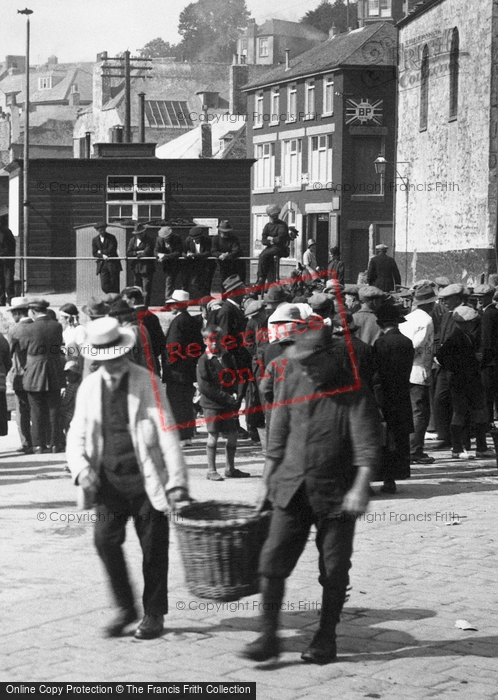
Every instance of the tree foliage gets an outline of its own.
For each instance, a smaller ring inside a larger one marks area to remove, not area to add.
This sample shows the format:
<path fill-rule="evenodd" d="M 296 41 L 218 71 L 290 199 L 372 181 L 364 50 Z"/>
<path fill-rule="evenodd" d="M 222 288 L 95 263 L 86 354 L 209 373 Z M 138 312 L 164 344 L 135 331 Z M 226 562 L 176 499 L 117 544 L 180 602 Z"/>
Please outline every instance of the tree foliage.
<path fill-rule="evenodd" d="M 185 60 L 192 60 L 231 62 L 233 55 L 236 51 L 237 39 L 240 31 L 246 28 L 250 14 L 247 9 L 245 0 L 199 0 L 186 6 L 180 15 L 178 31 L 182 38 L 180 45 L 181 53 Z"/>
<path fill-rule="evenodd" d="M 344 32 L 348 30 L 347 21 L 347 6 L 344 0 L 336 0 L 332 3 L 327 0 L 323 0 L 316 9 L 309 11 L 301 18 L 300 22 L 310 25 L 322 31 L 326 32 L 334 25 L 339 31 Z M 357 25 L 357 4 L 351 0 L 349 4 L 349 26 L 354 29 Z"/>
<path fill-rule="evenodd" d="M 178 53 L 178 48 L 176 45 L 172 45 L 168 42 L 159 37 L 148 42 L 140 51 L 140 56 L 144 58 L 176 57 Z"/>

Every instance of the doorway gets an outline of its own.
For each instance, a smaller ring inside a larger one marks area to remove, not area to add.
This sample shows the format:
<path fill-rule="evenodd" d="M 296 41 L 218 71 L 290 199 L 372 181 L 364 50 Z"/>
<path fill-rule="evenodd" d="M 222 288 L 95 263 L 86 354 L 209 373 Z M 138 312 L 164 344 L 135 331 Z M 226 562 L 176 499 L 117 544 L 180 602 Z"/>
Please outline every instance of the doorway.
<path fill-rule="evenodd" d="M 317 264 L 321 269 L 326 270 L 328 266 L 329 236 L 329 213 L 308 214 L 308 238 L 313 238 L 316 242 L 316 250 Z"/>

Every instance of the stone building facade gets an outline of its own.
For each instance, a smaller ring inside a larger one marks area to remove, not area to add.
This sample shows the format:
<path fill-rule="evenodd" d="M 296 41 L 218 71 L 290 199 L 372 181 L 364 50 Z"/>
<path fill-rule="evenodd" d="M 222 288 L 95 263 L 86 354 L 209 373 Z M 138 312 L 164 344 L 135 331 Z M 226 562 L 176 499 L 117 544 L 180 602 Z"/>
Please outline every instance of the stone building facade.
<path fill-rule="evenodd" d="M 447 274 L 453 281 L 478 282 L 496 269 L 498 174 L 497 168 L 498 140 L 498 4 L 490 0 L 427 0 L 399 23 L 398 136 L 396 175 L 393 165 L 387 165 L 386 187 L 395 190 L 395 238 L 398 263 L 408 284 L 417 279 Z"/>

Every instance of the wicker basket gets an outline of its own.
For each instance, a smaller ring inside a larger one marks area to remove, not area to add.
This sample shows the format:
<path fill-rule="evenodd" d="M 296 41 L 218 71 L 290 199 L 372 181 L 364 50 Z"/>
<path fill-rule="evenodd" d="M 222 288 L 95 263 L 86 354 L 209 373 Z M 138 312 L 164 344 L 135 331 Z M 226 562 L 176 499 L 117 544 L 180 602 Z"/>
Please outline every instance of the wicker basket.
<path fill-rule="evenodd" d="M 175 523 L 189 591 L 197 597 L 226 601 L 235 601 L 258 592 L 258 577 L 257 572 L 259 555 L 268 532 L 270 513 L 258 513 L 252 505 L 241 503 L 232 503 L 216 501 L 191 503 L 180 510 Z"/>

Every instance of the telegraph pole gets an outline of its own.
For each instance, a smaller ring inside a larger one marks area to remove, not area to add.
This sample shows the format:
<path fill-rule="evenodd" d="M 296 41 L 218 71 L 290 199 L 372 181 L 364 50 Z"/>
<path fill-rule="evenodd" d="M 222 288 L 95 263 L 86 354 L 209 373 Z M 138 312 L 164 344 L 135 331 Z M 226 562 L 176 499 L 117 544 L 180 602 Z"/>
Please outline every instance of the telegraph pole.
<path fill-rule="evenodd" d="M 29 223 L 29 204 L 28 197 L 29 175 L 29 134 L 30 84 L 30 21 L 29 16 L 34 12 L 27 8 L 17 12 L 26 16 L 26 39 L 25 78 L 24 131 L 23 168 L 23 231 L 21 251 L 21 259 L 20 270 L 22 293 L 24 296 L 27 291 L 27 266 Z"/>

